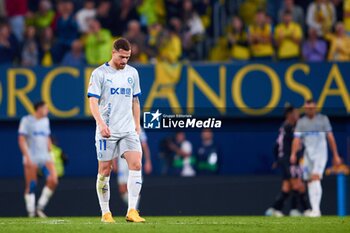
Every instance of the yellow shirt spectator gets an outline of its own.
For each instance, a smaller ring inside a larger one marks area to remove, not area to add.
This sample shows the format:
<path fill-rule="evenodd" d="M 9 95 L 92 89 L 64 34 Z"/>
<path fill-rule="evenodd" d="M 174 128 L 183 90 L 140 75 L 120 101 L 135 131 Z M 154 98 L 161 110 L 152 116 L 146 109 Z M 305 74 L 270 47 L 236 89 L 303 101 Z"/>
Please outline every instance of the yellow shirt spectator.
<path fill-rule="evenodd" d="M 276 29 L 275 30 L 275 39 L 277 43 L 278 51 L 278 58 L 281 59 L 295 58 L 300 56 L 300 42 L 302 38 L 302 29 L 297 23 L 291 22 L 288 24 L 282 23 L 277 25 Z"/>
<path fill-rule="evenodd" d="M 266 57 L 273 56 L 274 52 L 271 39 L 272 35 L 272 29 L 271 25 L 267 24 L 265 24 L 261 27 L 257 25 L 251 25 L 249 28 L 249 34 L 251 46 L 250 47 L 253 56 L 256 57 Z"/>
<path fill-rule="evenodd" d="M 233 33 L 230 35 L 231 37 L 234 41 L 234 43 L 232 43 L 231 51 L 231 58 L 237 60 L 248 60 L 250 57 L 250 52 L 247 45 L 248 45 L 248 41 L 247 36 L 245 32 L 241 32 L 243 33 Z"/>
<path fill-rule="evenodd" d="M 242 20 L 238 17 L 236 16 L 232 18 L 231 25 L 227 28 L 228 34 L 228 41 L 231 48 L 230 51 L 231 58 L 235 60 L 248 60 L 250 57 L 250 52 L 248 46 L 248 37 L 246 31 L 244 30 L 244 26 Z"/>
<path fill-rule="evenodd" d="M 344 21 L 345 29 L 349 34 L 350 30 L 350 0 L 343 0 L 343 4 L 344 14 Z"/>
<path fill-rule="evenodd" d="M 328 56 L 328 60 L 331 61 L 350 61 L 350 37 L 346 35 L 344 25 L 343 23 L 337 23 L 335 30 L 335 34 L 330 34 L 326 35 L 326 39 L 330 41 L 330 47 Z"/>
<path fill-rule="evenodd" d="M 164 61 L 166 61 L 170 63 L 176 63 L 179 59 L 182 53 L 182 46 L 181 41 L 179 37 L 176 33 L 172 32 L 170 32 L 170 34 L 168 38 L 164 38 L 164 40 L 159 50 L 159 58 Z"/>
<path fill-rule="evenodd" d="M 110 59 L 111 55 L 110 51 L 110 47 L 112 42 L 112 37 L 111 32 L 107 29 L 105 29 L 101 28 L 100 23 L 95 19 L 91 19 L 89 23 L 89 28 L 90 30 L 85 40 L 85 52 L 87 63 L 90 65 L 97 65 L 102 64 Z"/>
<path fill-rule="evenodd" d="M 274 54 L 273 46 L 272 41 L 273 32 L 272 31 L 272 26 L 268 23 L 268 19 L 265 12 L 260 10 L 255 13 L 255 23 L 248 27 L 248 38 L 250 45 L 250 49 L 253 57 L 261 59 L 270 58 L 272 58 Z"/>

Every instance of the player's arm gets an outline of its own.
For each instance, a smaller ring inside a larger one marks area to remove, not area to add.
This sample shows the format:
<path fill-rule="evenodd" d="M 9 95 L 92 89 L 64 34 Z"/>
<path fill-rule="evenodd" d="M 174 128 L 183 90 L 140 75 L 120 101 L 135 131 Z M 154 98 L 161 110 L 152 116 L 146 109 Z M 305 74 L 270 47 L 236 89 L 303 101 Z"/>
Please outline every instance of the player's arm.
<path fill-rule="evenodd" d="M 337 165 L 341 164 L 341 159 L 338 152 L 337 145 L 335 139 L 335 138 L 332 132 L 327 132 L 327 137 L 333 156 L 334 164 Z"/>
<path fill-rule="evenodd" d="M 292 148 L 291 152 L 290 161 L 291 164 L 295 164 L 297 160 L 297 156 L 296 156 L 298 151 L 300 147 L 300 143 L 301 143 L 300 137 L 294 137 L 292 144 Z"/>
<path fill-rule="evenodd" d="M 47 134 L 48 140 L 48 146 L 47 144 L 48 148 L 48 151 L 51 152 L 52 148 L 52 144 L 53 144 L 51 136 L 51 131 L 49 118 L 48 120 L 47 118 L 48 122 L 48 130 Z"/>
<path fill-rule="evenodd" d="M 143 154 L 145 159 L 144 170 L 146 174 L 150 174 L 152 171 L 152 165 L 151 161 L 150 150 L 147 142 L 143 142 L 141 143 Z"/>
<path fill-rule="evenodd" d="M 48 136 L 48 149 L 50 153 L 52 149 L 52 140 L 50 136 Z"/>
<path fill-rule="evenodd" d="M 108 138 L 110 137 L 110 131 L 108 127 L 102 118 L 99 112 L 98 103 L 98 98 L 93 97 L 89 97 L 89 103 L 91 112 L 99 128 L 100 132 L 103 137 Z"/>
<path fill-rule="evenodd" d="M 291 152 L 290 161 L 291 164 L 295 164 L 297 161 L 297 153 L 300 149 L 301 147 L 301 138 L 302 138 L 305 131 L 305 130 L 302 123 L 298 119 L 294 132 L 294 138 L 292 144 Z"/>
<path fill-rule="evenodd" d="M 333 155 L 333 159 L 334 165 L 338 165 L 341 164 L 341 160 L 339 155 L 338 152 L 337 145 L 333 134 L 331 125 L 329 120 L 327 116 L 325 116 L 324 119 L 324 131 L 325 129 L 327 140 L 328 138 L 329 145 Z"/>
<path fill-rule="evenodd" d="M 140 104 L 138 96 L 134 96 L 133 99 L 132 108 L 134 121 L 135 123 L 135 129 L 139 136 L 141 132 L 140 123 Z"/>
<path fill-rule="evenodd" d="M 31 160 L 29 154 L 28 144 L 27 143 L 26 136 L 22 134 L 21 133 L 18 137 L 18 142 L 20 150 L 24 158 L 24 163 L 28 165 L 32 164 L 31 163 Z"/>

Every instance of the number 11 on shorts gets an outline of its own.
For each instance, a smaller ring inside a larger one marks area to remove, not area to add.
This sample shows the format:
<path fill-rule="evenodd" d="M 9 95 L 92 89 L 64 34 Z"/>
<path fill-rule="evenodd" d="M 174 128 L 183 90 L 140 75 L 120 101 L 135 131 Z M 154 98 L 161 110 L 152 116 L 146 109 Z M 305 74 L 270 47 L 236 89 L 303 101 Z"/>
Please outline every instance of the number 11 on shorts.
<path fill-rule="evenodd" d="M 106 150 L 106 140 L 99 140 L 100 150 Z"/>

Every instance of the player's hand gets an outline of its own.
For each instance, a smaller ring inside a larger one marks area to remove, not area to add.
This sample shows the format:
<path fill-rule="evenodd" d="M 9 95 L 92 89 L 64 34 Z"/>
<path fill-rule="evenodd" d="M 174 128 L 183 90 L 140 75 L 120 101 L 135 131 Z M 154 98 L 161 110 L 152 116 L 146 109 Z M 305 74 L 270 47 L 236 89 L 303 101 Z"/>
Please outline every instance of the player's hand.
<path fill-rule="evenodd" d="M 138 135 L 142 134 L 141 133 L 141 127 L 140 126 L 136 126 L 135 130 Z"/>
<path fill-rule="evenodd" d="M 296 164 L 297 160 L 297 158 L 295 154 L 292 154 L 290 158 L 290 163 L 292 164 Z"/>
<path fill-rule="evenodd" d="M 336 166 L 338 166 L 342 164 L 342 161 L 339 155 L 340 154 L 334 154 L 333 160 L 333 164 Z"/>
<path fill-rule="evenodd" d="M 29 156 L 24 156 L 24 163 L 23 161 L 24 166 L 28 166 L 29 167 L 33 166 L 33 162 L 31 160 Z"/>
<path fill-rule="evenodd" d="M 150 174 L 152 171 L 152 166 L 151 161 L 146 161 L 143 167 L 144 167 L 144 171 L 146 174 Z"/>
<path fill-rule="evenodd" d="M 103 122 L 100 124 L 99 123 L 99 127 L 101 135 L 101 136 L 105 138 L 109 138 L 111 135 L 110 130 L 107 125 Z"/>

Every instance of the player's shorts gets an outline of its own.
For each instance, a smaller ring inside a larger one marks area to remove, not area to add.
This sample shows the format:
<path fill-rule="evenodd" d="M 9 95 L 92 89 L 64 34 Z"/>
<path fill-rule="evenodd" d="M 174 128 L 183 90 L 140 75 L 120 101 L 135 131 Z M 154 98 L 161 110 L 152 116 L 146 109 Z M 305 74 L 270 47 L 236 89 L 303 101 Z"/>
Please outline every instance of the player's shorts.
<path fill-rule="evenodd" d="M 30 156 L 30 158 L 33 164 L 37 165 L 38 167 L 42 167 L 46 165 L 47 162 L 51 162 L 53 161 L 51 155 L 49 154 L 45 156 Z M 22 161 L 24 165 L 24 161 L 25 163 L 24 156 L 22 160 Z"/>
<path fill-rule="evenodd" d="M 297 178 L 302 178 L 303 172 L 301 166 L 297 165 L 291 165 L 289 161 L 285 159 L 280 159 L 278 162 L 279 167 L 281 168 L 282 174 L 282 178 L 283 180 L 287 180 Z"/>
<path fill-rule="evenodd" d="M 126 184 L 128 179 L 129 171 L 128 167 L 127 162 L 125 159 L 120 156 L 116 159 L 118 160 L 117 163 L 118 168 L 117 177 L 117 181 L 119 185 Z"/>
<path fill-rule="evenodd" d="M 327 163 L 328 157 L 327 155 L 319 155 L 321 156 L 316 156 L 316 158 L 309 158 L 309 156 L 304 156 L 303 169 L 303 176 L 304 180 L 310 180 L 312 174 L 316 174 L 320 176 L 321 180 Z"/>
<path fill-rule="evenodd" d="M 126 132 L 128 133 L 123 133 L 115 135 L 109 138 L 104 139 L 106 138 L 96 140 L 95 145 L 96 146 L 97 158 L 100 161 L 110 161 L 118 157 L 123 155 L 125 152 L 130 151 L 135 151 L 142 152 L 141 147 L 140 140 L 138 134 L 135 132 Z"/>

